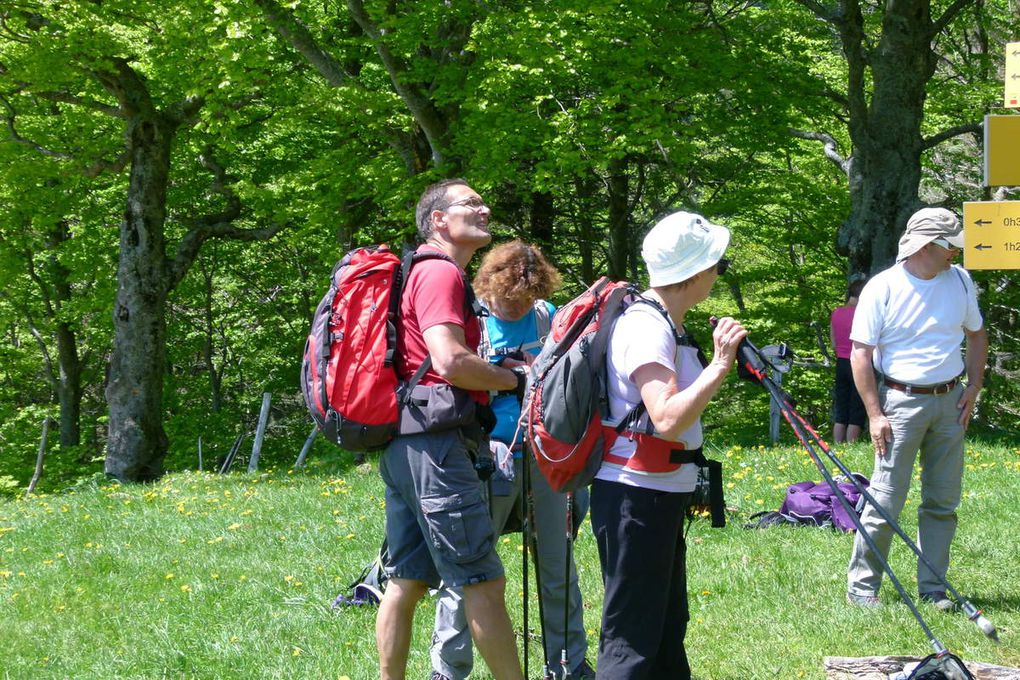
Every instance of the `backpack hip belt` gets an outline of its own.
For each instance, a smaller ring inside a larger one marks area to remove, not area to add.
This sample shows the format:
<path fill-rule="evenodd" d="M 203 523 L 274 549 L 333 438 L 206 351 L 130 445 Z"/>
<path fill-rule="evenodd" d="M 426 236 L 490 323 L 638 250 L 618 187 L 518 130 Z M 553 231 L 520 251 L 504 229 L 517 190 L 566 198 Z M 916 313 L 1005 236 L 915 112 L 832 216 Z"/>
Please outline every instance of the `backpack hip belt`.
<path fill-rule="evenodd" d="M 651 473 L 668 473 L 678 471 L 683 465 L 693 463 L 703 467 L 706 463 L 702 447 L 687 450 L 682 443 L 668 441 L 652 435 L 624 431 L 621 435 L 634 440 L 638 446 L 630 457 L 618 455 L 608 452 L 604 456 L 604 461 L 621 466 L 633 471 Z"/>

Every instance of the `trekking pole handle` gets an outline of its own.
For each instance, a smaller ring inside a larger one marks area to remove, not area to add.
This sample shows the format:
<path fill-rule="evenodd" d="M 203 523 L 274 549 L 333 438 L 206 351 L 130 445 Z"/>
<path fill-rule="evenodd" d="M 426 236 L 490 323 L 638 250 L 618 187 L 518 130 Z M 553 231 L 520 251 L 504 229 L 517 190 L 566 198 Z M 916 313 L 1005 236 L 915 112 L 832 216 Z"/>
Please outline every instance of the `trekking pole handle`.
<path fill-rule="evenodd" d="M 763 358 L 759 349 L 746 337 L 739 344 L 737 350 L 737 358 L 740 365 L 760 381 L 765 377 L 768 365 Z M 713 315 L 710 319 L 710 323 L 713 329 L 717 326 L 719 319 Z"/>

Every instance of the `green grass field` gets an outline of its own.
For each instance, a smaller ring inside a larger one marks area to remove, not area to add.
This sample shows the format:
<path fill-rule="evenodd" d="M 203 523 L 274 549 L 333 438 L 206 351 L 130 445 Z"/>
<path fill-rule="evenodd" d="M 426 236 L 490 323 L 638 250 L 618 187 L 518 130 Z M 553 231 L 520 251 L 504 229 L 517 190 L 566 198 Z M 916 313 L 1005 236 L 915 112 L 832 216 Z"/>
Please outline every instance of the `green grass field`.
<path fill-rule="evenodd" d="M 280 470 L 254 475 L 171 474 L 153 486 L 120 487 L 98 478 L 63 493 L 0 503 L 0 678 L 347 678 L 357 680 L 375 677 L 374 608 L 330 609 L 330 602 L 376 552 L 382 533 L 382 483 L 372 466 L 353 467 L 343 454 L 294 473 Z M 778 508 L 788 483 L 821 477 L 800 448 L 729 448 L 710 452 L 724 461 L 730 518 L 726 529 L 711 529 L 706 520 L 694 520 L 688 534 L 692 623 L 687 642 L 695 675 L 702 680 L 788 678 L 823 678 L 822 656 L 925 655 L 931 650 L 922 632 L 888 583 L 883 589 L 881 610 L 859 610 L 844 603 L 845 569 L 852 537 L 823 529 L 783 527 L 751 531 L 741 527 L 752 512 Z M 1020 578 L 1016 573 L 1020 551 L 1020 446 L 973 442 L 969 443 L 965 495 L 949 579 L 996 623 L 1003 644 L 994 646 L 964 617 L 921 608 L 931 628 L 947 647 L 967 660 L 1020 667 Z M 576 546 L 593 662 L 598 633 L 601 591 L 596 549 L 586 521 Z M 519 534 L 503 538 L 500 547 L 508 573 L 508 603 L 519 632 L 522 608 Z M 420 607 L 408 677 L 426 678 L 433 602 L 427 599 Z M 892 564 L 909 592 L 915 590 L 914 563 L 904 545 L 893 544 Z M 841 450 L 849 467 L 870 473 L 871 454 L 863 445 Z M 913 532 L 916 489 L 903 516 L 905 529 Z M 532 676 L 540 666 L 539 644 L 531 644 Z M 537 605 L 531 604 L 532 626 L 537 628 Z M 474 677 L 488 677 L 480 661 Z"/>

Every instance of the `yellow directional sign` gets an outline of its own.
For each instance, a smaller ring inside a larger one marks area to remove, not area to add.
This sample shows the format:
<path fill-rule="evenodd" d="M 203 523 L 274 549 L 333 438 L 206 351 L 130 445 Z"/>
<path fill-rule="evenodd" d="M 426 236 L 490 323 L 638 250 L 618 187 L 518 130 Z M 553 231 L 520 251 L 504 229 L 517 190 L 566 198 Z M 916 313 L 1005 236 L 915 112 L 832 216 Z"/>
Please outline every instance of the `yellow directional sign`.
<path fill-rule="evenodd" d="M 1020 201 L 1002 201 L 998 202 L 964 202 L 963 215 L 965 244 L 964 257 L 964 267 L 968 269 L 1020 269 Z"/>
<path fill-rule="evenodd" d="M 1012 42 L 1006 44 L 1005 79 L 1004 106 L 1007 108 L 1016 108 L 1020 107 L 1020 42 Z"/>
<path fill-rule="evenodd" d="M 1020 115 L 986 115 L 984 123 L 984 186 L 1020 186 Z"/>

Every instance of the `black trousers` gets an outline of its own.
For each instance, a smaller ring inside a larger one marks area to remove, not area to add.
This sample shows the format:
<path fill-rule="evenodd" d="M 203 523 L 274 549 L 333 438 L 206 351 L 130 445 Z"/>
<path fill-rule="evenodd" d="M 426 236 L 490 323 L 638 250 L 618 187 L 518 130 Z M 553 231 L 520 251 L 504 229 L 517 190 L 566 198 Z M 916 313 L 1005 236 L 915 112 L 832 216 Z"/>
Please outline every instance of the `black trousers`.
<path fill-rule="evenodd" d="M 598 548 L 605 590 L 597 671 L 599 677 L 614 680 L 662 679 L 687 680 L 692 676 L 683 643 L 689 616 L 686 583 L 686 549 L 683 531 L 686 510 L 691 494 L 654 491 L 596 479 L 592 487 L 590 513 Z"/>

